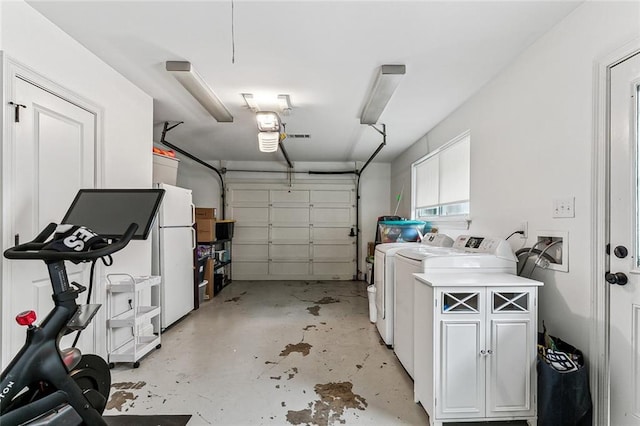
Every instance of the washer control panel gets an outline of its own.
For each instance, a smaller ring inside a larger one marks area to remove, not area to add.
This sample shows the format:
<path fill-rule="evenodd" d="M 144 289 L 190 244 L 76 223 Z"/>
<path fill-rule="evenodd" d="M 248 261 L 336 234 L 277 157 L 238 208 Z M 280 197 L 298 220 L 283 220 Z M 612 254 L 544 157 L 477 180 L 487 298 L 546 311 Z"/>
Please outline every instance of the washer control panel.
<path fill-rule="evenodd" d="M 452 238 L 444 234 L 438 233 L 426 233 L 422 238 L 422 243 L 430 246 L 443 247 L 451 247 L 454 242 Z"/>
<path fill-rule="evenodd" d="M 481 236 L 461 235 L 456 238 L 452 248 L 463 250 L 466 252 L 475 253 L 487 253 L 496 255 L 496 256 L 508 259 L 514 258 L 513 252 L 510 246 L 506 240 L 495 238 Z"/>

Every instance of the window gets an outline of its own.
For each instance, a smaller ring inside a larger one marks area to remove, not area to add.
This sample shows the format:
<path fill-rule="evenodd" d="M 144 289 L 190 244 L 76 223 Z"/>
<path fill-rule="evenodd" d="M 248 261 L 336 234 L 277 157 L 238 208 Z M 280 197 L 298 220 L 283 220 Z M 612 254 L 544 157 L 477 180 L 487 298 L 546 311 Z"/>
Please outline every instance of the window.
<path fill-rule="evenodd" d="M 465 132 L 442 147 L 417 161 L 412 166 L 413 210 L 415 219 L 440 220 L 447 218 L 465 219 L 469 212 L 470 160 L 470 132 Z"/>

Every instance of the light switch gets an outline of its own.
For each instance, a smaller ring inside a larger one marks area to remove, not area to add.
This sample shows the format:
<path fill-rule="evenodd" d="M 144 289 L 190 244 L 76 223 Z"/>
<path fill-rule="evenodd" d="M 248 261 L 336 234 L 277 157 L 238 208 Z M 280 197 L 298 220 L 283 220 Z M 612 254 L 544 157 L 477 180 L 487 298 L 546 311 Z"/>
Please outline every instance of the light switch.
<path fill-rule="evenodd" d="M 553 199 L 553 211 L 552 218 L 571 218 L 575 217 L 575 197 L 565 197 L 563 198 L 557 198 Z"/>

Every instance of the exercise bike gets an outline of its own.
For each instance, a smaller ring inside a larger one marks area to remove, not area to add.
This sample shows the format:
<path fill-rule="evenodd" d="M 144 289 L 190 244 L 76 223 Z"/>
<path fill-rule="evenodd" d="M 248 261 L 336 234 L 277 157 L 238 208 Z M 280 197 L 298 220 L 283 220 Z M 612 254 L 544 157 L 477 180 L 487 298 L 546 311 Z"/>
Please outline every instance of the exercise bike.
<path fill-rule="evenodd" d="M 34 324 L 36 317 L 33 311 L 23 312 L 16 317 L 17 323 L 27 327 L 27 337 L 24 345 L 0 376 L 0 426 L 31 425 L 107 425 L 102 416 L 110 391 L 111 379 L 108 364 L 97 355 L 82 355 L 77 348 L 59 350 L 59 342 L 64 335 L 86 328 L 101 305 L 79 305 L 75 302 L 79 294 L 85 291 L 86 287 L 74 282 L 69 283 L 64 261 L 79 263 L 104 258 L 124 248 L 135 234 L 138 225 L 131 224 L 122 237 L 108 240 L 81 226 L 58 225 L 51 223 L 32 241 L 7 249 L 3 255 L 9 259 L 42 259 L 47 266 L 53 291 L 54 306 L 40 326 Z"/>

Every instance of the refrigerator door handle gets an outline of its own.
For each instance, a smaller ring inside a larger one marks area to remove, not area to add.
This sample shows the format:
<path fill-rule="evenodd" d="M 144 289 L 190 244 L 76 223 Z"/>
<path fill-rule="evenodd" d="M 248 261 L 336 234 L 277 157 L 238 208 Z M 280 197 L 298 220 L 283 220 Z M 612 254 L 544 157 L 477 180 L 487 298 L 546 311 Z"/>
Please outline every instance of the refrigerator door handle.
<path fill-rule="evenodd" d="M 191 215 L 192 219 L 191 224 L 193 225 L 195 222 L 195 205 L 192 203 L 190 203 L 191 209 Z"/>
<path fill-rule="evenodd" d="M 197 242 L 196 233 L 196 229 L 192 227 L 191 229 L 192 239 L 192 250 L 195 250 L 196 248 Z"/>

